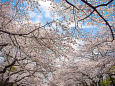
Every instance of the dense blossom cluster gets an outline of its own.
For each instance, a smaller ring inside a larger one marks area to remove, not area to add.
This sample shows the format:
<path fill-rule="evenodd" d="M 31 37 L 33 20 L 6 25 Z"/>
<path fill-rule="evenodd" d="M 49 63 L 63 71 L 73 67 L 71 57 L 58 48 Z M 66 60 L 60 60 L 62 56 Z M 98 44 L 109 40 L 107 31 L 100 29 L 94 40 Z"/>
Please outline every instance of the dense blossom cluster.
<path fill-rule="evenodd" d="M 115 46 L 114 33 L 115 35 L 114 27 L 114 23 L 115 18 L 113 13 L 114 7 L 113 0 L 58 0 L 16 0 L 16 2 L 9 0 L 5 2 L 0 1 L 0 85 L 3 86 L 103 86 L 115 86 Z M 35 14 L 40 22 L 35 21 L 35 23 L 32 19 Z M 85 29 L 87 30 L 91 28 L 95 31 L 94 35 L 90 29 L 89 34 Z M 43 21 L 39 20 L 43 18 L 41 15 L 45 15 Z M 33 13 L 38 10 L 38 15 Z M 47 17 L 50 21 L 44 21 Z M 48 8 L 44 7 L 47 6 Z"/>

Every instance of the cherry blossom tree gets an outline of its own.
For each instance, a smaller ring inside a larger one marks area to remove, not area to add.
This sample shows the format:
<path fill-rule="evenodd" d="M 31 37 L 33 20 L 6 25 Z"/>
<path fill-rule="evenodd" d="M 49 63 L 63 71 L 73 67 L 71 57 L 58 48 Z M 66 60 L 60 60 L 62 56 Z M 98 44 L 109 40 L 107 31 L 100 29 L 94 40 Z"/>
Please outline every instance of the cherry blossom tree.
<path fill-rule="evenodd" d="M 48 86 L 48 82 L 50 86 L 95 86 L 99 86 L 102 81 L 103 83 L 104 73 L 110 77 L 112 86 L 114 86 L 114 73 L 110 71 L 113 70 L 115 65 L 114 58 L 115 54 L 114 48 L 115 50 L 114 31 L 114 18 L 113 13 L 114 7 L 113 0 L 106 1 L 102 0 L 102 2 L 98 0 L 91 1 L 87 0 L 64 0 L 60 1 L 56 0 L 52 0 L 50 1 L 52 5 L 49 9 L 52 17 L 50 21 L 46 21 L 45 24 L 41 22 L 34 24 L 29 17 L 28 11 L 34 12 L 36 8 L 39 13 L 43 12 L 39 5 L 41 5 L 39 0 L 17 0 L 14 4 L 11 0 L 4 2 L 0 1 L 0 50 L 2 57 L 4 60 L 0 65 L 0 84 L 3 86 L 15 86 L 13 85 L 20 86 Z M 97 34 L 91 34 L 85 35 L 87 34 L 83 29 L 90 26 L 96 28 L 100 31 L 96 31 Z M 45 0 L 43 0 L 43 2 L 48 2 Z"/>

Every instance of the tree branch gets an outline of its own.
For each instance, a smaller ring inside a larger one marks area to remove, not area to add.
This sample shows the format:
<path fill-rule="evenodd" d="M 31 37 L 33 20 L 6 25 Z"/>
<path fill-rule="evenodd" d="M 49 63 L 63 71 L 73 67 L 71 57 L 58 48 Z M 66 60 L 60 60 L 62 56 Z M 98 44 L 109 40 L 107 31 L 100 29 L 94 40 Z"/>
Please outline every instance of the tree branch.
<path fill-rule="evenodd" d="M 81 21 L 86 19 L 92 15 L 94 11 L 94 9 L 91 13 L 82 19 L 81 19 L 77 21 Z"/>
<path fill-rule="evenodd" d="M 112 29 L 110 25 L 106 19 L 100 14 L 96 8 L 102 6 L 106 6 L 113 1 L 114 0 L 112 0 L 106 4 L 99 5 L 95 7 L 86 1 L 84 0 L 80 0 L 83 2 L 93 9 L 103 20 L 109 28 L 111 33 L 112 39 L 113 42 L 114 38 L 114 34 Z"/>
<path fill-rule="evenodd" d="M 5 33 L 10 35 L 14 35 L 21 36 L 28 35 L 35 31 L 48 25 L 56 21 L 52 21 L 47 23 L 46 24 L 35 29 L 29 32 L 24 34 L 18 33 L 14 33 L 2 30 L 2 27 L 0 27 L 0 32 Z"/>
<path fill-rule="evenodd" d="M 7 43 L 0 43 L 0 50 L 1 50 L 9 44 Z"/>
<path fill-rule="evenodd" d="M 101 6 L 106 6 L 112 2 L 114 0 L 110 0 L 109 2 L 105 4 L 101 4 L 95 7 L 96 8 L 100 7 Z"/>
<path fill-rule="evenodd" d="M 78 10 L 79 10 L 76 6 L 66 0 L 65 0 L 67 4 L 68 3 L 71 7 L 72 6 Z"/>
<path fill-rule="evenodd" d="M 17 60 L 15 59 L 12 63 L 6 66 L 5 67 L 1 72 L 0 70 L 0 74 L 5 73 L 7 69 L 7 68 L 11 67 L 15 64 Z"/>

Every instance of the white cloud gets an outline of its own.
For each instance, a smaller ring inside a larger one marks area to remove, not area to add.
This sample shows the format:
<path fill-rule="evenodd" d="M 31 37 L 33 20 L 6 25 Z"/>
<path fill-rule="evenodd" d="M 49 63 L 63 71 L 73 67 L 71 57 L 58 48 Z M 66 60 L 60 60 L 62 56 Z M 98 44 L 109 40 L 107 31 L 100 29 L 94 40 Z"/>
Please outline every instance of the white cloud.
<path fill-rule="evenodd" d="M 30 22 L 35 23 L 37 23 L 41 22 L 42 18 L 43 18 L 42 14 L 38 13 L 34 11 L 28 11 L 29 19 L 30 17 Z"/>
<path fill-rule="evenodd" d="M 37 14 L 36 12 L 32 11 L 28 11 L 29 15 L 30 18 L 34 18 Z"/>
<path fill-rule="evenodd" d="M 75 23 L 72 23 L 68 26 L 71 27 L 75 27 Z"/>
<path fill-rule="evenodd" d="M 38 2 L 40 6 L 39 7 L 41 11 L 41 13 L 37 12 L 37 10 L 35 11 L 30 11 L 32 10 L 28 11 L 30 19 L 32 19 L 29 21 L 33 23 L 37 23 L 41 22 L 42 24 L 42 19 L 44 19 L 44 17 L 47 18 L 52 19 L 50 7 L 51 7 L 51 3 L 53 3 L 51 1 L 47 1 L 47 0 L 46 1 L 40 0 L 35 0 L 33 1 L 38 1 Z"/>
<path fill-rule="evenodd" d="M 84 24 L 84 25 L 80 23 L 78 24 L 79 28 L 93 28 L 97 26 L 92 25 L 88 25 Z M 71 27 L 75 27 L 75 21 L 74 23 L 72 23 L 68 26 Z"/>
<path fill-rule="evenodd" d="M 44 16 L 47 18 L 51 18 L 52 17 L 51 14 L 51 10 L 49 9 L 52 5 L 51 4 L 52 2 L 47 0 L 45 1 L 40 0 L 39 2 L 41 10 L 42 10 L 43 13 L 44 11 Z"/>
<path fill-rule="evenodd" d="M 51 1 L 47 0 L 46 1 L 40 0 L 39 0 L 39 4 L 42 6 L 47 7 L 51 7 Z"/>
<path fill-rule="evenodd" d="M 97 26 L 91 25 L 82 25 L 81 29 L 82 28 L 95 28 Z"/>
<path fill-rule="evenodd" d="M 42 19 L 42 16 L 40 15 L 36 15 L 36 17 L 34 21 L 34 23 L 40 23 Z"/>

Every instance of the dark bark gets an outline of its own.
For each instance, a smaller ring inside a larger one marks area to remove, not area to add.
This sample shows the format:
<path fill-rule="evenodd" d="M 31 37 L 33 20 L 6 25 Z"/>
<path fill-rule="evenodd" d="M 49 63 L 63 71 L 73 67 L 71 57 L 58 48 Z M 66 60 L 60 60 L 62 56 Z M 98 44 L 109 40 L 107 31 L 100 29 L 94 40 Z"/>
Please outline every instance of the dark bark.
<path fill-rule="evenodd" d="M 5 73 L 7 69 L 8 68 L 12 67 L 16 62 L 16 58 L 12 63 L 4 67 L 4 68 L 1 72 L 0 70 L 0 74 Z"/>

